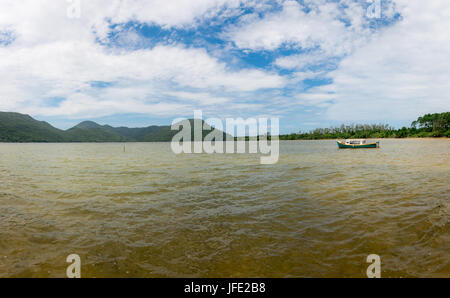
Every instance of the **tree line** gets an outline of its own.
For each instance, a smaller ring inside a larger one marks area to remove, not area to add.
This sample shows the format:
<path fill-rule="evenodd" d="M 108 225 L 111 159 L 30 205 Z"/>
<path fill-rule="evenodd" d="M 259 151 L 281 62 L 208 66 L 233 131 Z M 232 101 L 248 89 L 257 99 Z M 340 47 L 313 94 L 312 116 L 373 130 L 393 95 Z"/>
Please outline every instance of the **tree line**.
<path fill-rule="evenodd" d="M 363 124 L 341 125 L 340 127 L 322 128 L 318 128 L 308 132 L 293 133 L 288 135 L 281 135 L 279 140 L 303 140 L 326 139 L 379 138 L 401 138 L 416 137 L 420 138 L 429 137 L 450 137 L 450 112 L 441 113 L 427 114 L 412 122 L 410 127 L 403 127 L 399 129 L 396 129 L 386 124 Z"/>

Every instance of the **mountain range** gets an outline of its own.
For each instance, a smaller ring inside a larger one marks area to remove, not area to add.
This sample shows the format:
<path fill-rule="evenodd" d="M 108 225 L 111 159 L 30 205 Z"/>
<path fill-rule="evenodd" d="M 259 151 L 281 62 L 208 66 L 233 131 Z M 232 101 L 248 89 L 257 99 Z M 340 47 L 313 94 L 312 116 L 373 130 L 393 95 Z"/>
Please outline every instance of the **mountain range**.
<path fill-rule="evenodd" d="M 108 125 L 101 125 L 91 121 L 85 121 L 67 130 L 62 130 L 54 127 L 47 122 L 35 120 L 31 116 L 17 113 L 5 112 L 0 112 L 0 142 L 47 142 L 51 143 L 58 142 L 168 142 L 172 140 L 173 136 L 180 131 L 172 130 L 170 125 L 164 126 L 152 126 L 141 128 L 115 127 Z M 203 120 L 196 120 L 190 119 L 192 137 L 193 135 L 194 121 L 202 121 L 201 125 L 205 124 Z M 210 133 L 210 130 L 203 130 L 203 137 Z M 210 128 L 207 124 L 206 128 Z M 226 135 L 224 132 L 224 140 Z"/>

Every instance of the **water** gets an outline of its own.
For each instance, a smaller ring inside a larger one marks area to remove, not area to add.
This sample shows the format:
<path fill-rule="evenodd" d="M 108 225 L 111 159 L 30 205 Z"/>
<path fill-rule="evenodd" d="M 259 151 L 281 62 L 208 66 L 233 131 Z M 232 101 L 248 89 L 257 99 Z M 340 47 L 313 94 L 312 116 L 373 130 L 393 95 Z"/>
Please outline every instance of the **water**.
<path fill-rule="evenodd" d="M 354 150 L 338 150 L 334 141 L 303 141 L 281 142 L 281 157 L 277 165 L 259 165 L 259 155 L 174 155 L 167 144 L 0 144 L 0 277 L 65 277 L 67 255 L 77 253 L 82 258 L 82 277 L 364 277 L 367 268 L 366 257 L 370 254 L 381 255 L 382 277 L 450 277 L 450 228 L 449 221 L 450 141 L 442 139 L 407 140 L 382 140 L 380 149 Z"/>

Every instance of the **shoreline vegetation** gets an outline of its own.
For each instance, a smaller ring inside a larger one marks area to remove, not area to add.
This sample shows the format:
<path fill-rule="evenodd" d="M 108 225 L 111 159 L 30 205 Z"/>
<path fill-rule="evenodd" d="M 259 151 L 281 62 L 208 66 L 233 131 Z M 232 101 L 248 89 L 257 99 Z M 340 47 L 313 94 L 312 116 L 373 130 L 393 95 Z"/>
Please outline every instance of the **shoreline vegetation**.
<path fill-rule="evenodd" d="M 340 127 L 324 128 L 318 128 L 309 132 L 302 132 L 285 135 L 280 135 L 280 140 L 305 140 L 348 139 L 384 139 L 391 138 L 395 139 L 402 138 L 450 138 L 450 112 L 441 113 L 427 114 L 412 122 L 410 128 L 404 127 L 397 129 L 393 128 L 386 124 L 382 124 L 362 125 L 358 124 L 348 125 L 341 125 Z"/>
<path fill-rule="evenodd" d="M 100 125 L 91 121 L 85 121 L 67 130 L 57 129 L 46 122 L 35 120 L 31 116 L 17 113 L 0 112 L 0 143 L 96 143 L 119 142 L 169 142 L 180 130 L 171 130 L 171 126 L 152 126 L 141 128 L 113 127 L 108 125 Z M 425 115 L 412 122 L 410 128 L 404 127 L 397 129 L 393 128 L 386 124 L 367 124 L 363 125 L 355 124 L 329 128 L 318 128 L 308 132 L 293 133 L 279 136 L 279 140 L 316 140 L 339 139 L 367 139 L 408 138 L 450 138 L 450 112 Z M 205 128 L 202 133 L 203 138 L 212 131 Z M 240 139 L 250 140 L 249 136 L 244 138 L 234 138 L 235 140 Z M 196 120 L 190 119 L 191 125 Z M 252 139 L 260 139 L 260 137 L 253 137 Z M 225 141 L 226 134 L 222 133 Z M 270 140 L 271 135 L 265 137 Z M 210 128 L 207 124 L 205 127 Z"/>

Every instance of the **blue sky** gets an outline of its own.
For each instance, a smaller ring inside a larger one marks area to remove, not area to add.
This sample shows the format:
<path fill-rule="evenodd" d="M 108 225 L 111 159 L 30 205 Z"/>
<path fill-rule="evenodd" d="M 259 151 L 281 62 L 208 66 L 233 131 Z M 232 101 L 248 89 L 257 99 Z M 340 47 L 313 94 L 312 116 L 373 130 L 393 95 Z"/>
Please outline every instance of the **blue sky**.
<path fill-rule="evenodd" d="M 450 107 L 449 90 L 450 75 L 446 56 L 450 47 L 450 38 L 440 30 L 449 26 L 449 1 L 431 0 L 428 5 L 420 1 L 386 0 L 295 1 L 229 0 L 72 1 L 28 0 L 21 2 L 7 0 L 0 3 L 0 73 L 4 79 L 0 84 L 0 110 L 26 113 L 64 129 L 88 119 L 117 126 L 145 126 L 157 124 L 169 124 L 176 118 L 193 116 L 195 110 L 202 110 L 205 118 L 212 117 L 224 118 L 279 117 L 282 134 L 347 123 L 388 123 L 397 127 L 410 124 L 416 117 L 424 113 L 448 111 Z"/>

